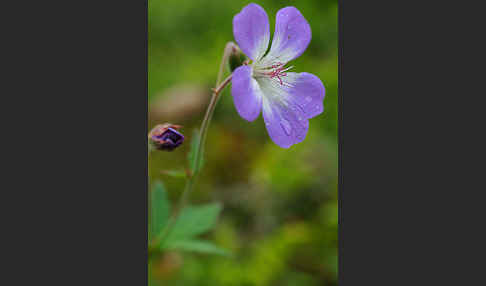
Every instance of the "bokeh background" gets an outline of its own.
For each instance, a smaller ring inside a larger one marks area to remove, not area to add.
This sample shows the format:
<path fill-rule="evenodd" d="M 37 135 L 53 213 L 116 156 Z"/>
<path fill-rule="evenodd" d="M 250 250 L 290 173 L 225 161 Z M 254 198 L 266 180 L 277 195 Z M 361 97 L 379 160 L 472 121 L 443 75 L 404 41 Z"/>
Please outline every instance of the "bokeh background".
<path fill-rule="evenodd" d="M 235 110 L 229 87 L 224 91 L 216 109 L 208 134 L 205 156 L 205 165 L 190 199 L 192 204 L 220 201 L 224 209 L 214 230 L 204 236 L 221 247 L 232 251 L 233 257 L 176 252 L 167 253 L 151 267 L 153 285 L 217 286 L 222 285 L 256 286 L 271 285 L 337 285 L 337 250 L 338 210 L 337 206 L 338 128 L 338 37 L 337 0 L 254 1 L 265 9 L 269 17 L 272 36 L 276 11 L 286 6 L 296 6 L 308 21 L 312 30 L 312 39 L 306 52 L 292 63 L 294 72 L 309 72 L 318 76 L 326 88 L 323 114 L 310 120 L 310 128 L 305 141 L 288 149 L 283 149 L 274 144 L 268 136 L 262 117 L 251 123 L 240 118 Z M 234 41 L 232 33 L 232 17 L 251 1 L 221 0 L 149 0 L 148 25 L 149 130 L 157 123 L 169 122 L 183 125 L 187 143 L 173 152 L 154 152 L 149 161 L 149 181 L 162 180 L 168 189 L 171 201 L 175 202 L 183 190 L 184 180 L 161 175 L 160 170 L 184 168 L 193 129 L 199 127 L 210 97 L 210 88 L 214 86 L 223 50 L 227 41 Z"/>

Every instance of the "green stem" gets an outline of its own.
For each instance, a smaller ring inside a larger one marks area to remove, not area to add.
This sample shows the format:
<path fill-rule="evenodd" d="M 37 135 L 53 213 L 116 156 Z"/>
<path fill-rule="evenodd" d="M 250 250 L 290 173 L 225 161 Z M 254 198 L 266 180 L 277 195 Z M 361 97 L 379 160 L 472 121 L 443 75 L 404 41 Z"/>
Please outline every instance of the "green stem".
<path fill-rule="evenodd" d="M 216 87 L 213 91 L 212 96 L 201 125 L 199 136 L 199 143 L 195 153 L 195 167 L 186 182 L 185 188 L 179 200 L 177 208 L 174 214 L 170 217 L 166 226 L 160 235 L 154 239 L 151 246 L 149 246 L 149 254 L 152 253 L 157 252 L 159 248 L 165 241 L 172 230 L 175 223 L 186 203 L 190 193 L 192 192 L 199 170 L 200 162 L 205 145 L 208 129 L 216 106 L 222 90 L 231 82 L 232 74 L 230 75 L 220 84 L 221 79 L 224 72 L 224 68 L 227 63 L 228 58 L 232 50 L 237 46 L 230 41 L 226 46 L 220 66 L 216 83 Z"/>
<path fill-rule="evenodd" d="M 195 166 L 200 166 L 200 161 L 202 157 L 202 153 L 204 149 L 207 135 L 207 131 L 210 123 L 217 103 L 219 98 L 220 93 L 231 81 L 233 75 L 229 75 L 216 89 L 213 90 L 213 94 L 204 119 L 201 126 L 200 134 L 199 138 L 200 142 L 199 142 L 197 151 L 195 154 Z M 199 167 L 196 167 L 191 177 L 195 177 L 199 171 Z"/>
<path fill-rule="evenodd" d="M 199 139 L 200 141 L 196 150 L 195 157 L 195 166 L 201 166 L 200 165 L 200 161 L 202 158 L 202 153 L 204 149 L 208 128 L 214 112 L 216 104 L 219 98 L 221 92 L 231 81 L 233 75 L 229 75 L 220 86 L 213 90 L 213 95 L 207 110 L 201 126 Z M 166 226 L 160 236 L 153 241 L 153 245 L 157 248 L 162 244 L 168 236 L 172 230 L 175 223 L 182 209 L 183 209 L 187 202 L 188 197 L 192 190 L 199 172 L 199 168 L 196 167 L 193 171 L 189 177 L 186 182 L 185 188 L 179 200 L 178 206 L 174 215 L 171 216 Z"/>

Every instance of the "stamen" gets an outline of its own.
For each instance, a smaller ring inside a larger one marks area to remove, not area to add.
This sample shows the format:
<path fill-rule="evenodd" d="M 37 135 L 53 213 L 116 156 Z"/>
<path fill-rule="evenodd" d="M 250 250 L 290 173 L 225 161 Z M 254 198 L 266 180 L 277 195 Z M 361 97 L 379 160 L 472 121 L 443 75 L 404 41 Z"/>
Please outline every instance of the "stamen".
<path fill-rule="evenodd" d="M 287 71 L 294 67 L 292 66 L 285 68 L 283 63 L 278 62 L 278 63 L 275 64 L 269 67 L 269 69 L 273 69 L 272 71 L 264 73 L 266 75 L 271 77 L 269 78 L 274 78 L 274 77 L 278 78 L 279 81 L 281 85 L 284 85 L 284 83 L 282 79 L 280 78 L 287 75 L 286 71 Z"/>

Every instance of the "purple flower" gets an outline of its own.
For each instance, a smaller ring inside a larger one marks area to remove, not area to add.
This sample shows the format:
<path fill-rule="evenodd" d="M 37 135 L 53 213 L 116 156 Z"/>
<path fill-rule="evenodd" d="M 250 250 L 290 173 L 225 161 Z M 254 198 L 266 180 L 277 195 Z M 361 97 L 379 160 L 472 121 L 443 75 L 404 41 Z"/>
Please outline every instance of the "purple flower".
<path fill-rule="evenodd" d="M 233 73 L 232 84 L 232 94 L 235 106 L 241 117 L 251 122 L 258 118 L 261 109 L 268 133 L 272 140 L 281 147 L 288 148 L 292 145 L 303 141 L 307 133 L 309 124 L 308 119 L 323 113 L 323 101 L 325 93 L 325 89 L 320 79 L 314 75 L 304 72 L 300 73 L 288 72 L 292 67 L 285 67 L 288 62 L 300 56 L 306 49 L 311 39 L 311 30 L 308 23 L 296 7 L 284 7 L 277 12 L 275 31 L 270 51 L 266 54 L 269 43 L 270 35 L 268 16 L 262 7 L 253 3 L 243 8 L 241 12 L 233 17 L 233 31 L 235 39 L 242 51 L 252 60 L 251 64 L 238 67 Z"/>
<path fill-rule="evenodd" d="M 160 124 L 154 127 L 149 134 L 149 139 L 151 143 L 156 149 L 161 150 L 171 151 L 176 148 L 183 143 L 184 137 L 181 133 L 177 131 L 181 126 L 177 125 L 174 125 L 167 123 L 163 124 Z"/>

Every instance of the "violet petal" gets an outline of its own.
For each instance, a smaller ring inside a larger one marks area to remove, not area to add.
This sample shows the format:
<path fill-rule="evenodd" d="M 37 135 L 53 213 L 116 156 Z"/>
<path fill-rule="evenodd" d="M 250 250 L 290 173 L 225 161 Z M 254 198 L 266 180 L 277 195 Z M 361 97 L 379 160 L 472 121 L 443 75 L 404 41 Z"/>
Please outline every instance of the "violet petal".
<path fill-rule="evenodd" d="M 251 66 L 240 66 L 233 72 L 232 81 L 232 86 L 231 91 L 236 109 L 241 117 L 248 121 L 253 121 L 258 118 L 261 109 L 262 103 L 262 99 L 263 95 L 261 90 L 256 80 L 251 76 L 252 70 Z"/>
<path fill-rule="evenodd" d="M 294 76 L 295 78 L 292 84 L 292 87 L 286 91 L 290 94 L 287 98 L 290 103 L 296 107 L 302 110 L 304 118 L 309 119 L 314 117 L 322 113 L 324 109 L 323 102 L 325 95 L 325 88 L 320 79 L 316 76 L 309 73 L 304 72 L 300 73 L 288 73 L 289 76 Z"/>
<path fill-rule="evenodd" d="M 266 127 L 270 137 L 278 145 L 284 148 L 288 148 L 292 145 L 300 142 L 304 140 L 309 126 L 308 120 L 303 109 L 298 106 L 295 102 L 291 100 L 292 93 L 289 79 L 293 81 L 298 74 L 292 73 L 293 77 L 286 76 L 285 79 L 289 81 L 281 85 L 277 79 L 262 78 L 258 80 L 259 85 L 264 95 L 262 106 L 262 112 Z"/>
<path fill-rule="evenodd" d="M 257 4 L 251 3 L 243 8 L 240 13 L 236 14 L 233 19 L 233 29 L 234 37 L 241 50 L 250 58 L 255 61 L 260 59 L 265 53 L 269 44 L 270 33 L 268 17 L 264 9 Z"/>
<path fill-rule="evenodd" d="M 294 111 L 283 105 L 274 102 L 270 102 L 266 99 L 264 99 L 263 110 L 263 116 L 268 133 L 273 142 L 283 148 L 288 148 L 292 145 L 300 142 L 305 139 L 309 125 L 308 119 L 303 117 L 302 111 L 298 110 Z"/>
<path fill-rule="evenodd" d="M 311 39 L 312 34 L 310 26 L 299 10 L 294 7 L 286 7 L 281 9 L 277 12 L 275 30 L 271 47 L 269 54 L 264 58 L 264 62 L 267 64 L 274 62 L 286 63 L 300 56 L 306 49 Z"/>

